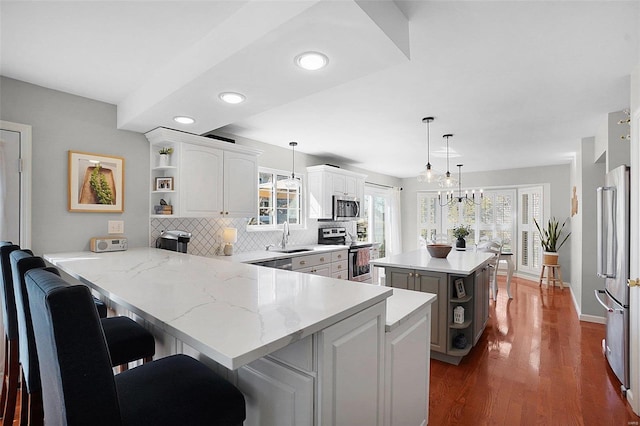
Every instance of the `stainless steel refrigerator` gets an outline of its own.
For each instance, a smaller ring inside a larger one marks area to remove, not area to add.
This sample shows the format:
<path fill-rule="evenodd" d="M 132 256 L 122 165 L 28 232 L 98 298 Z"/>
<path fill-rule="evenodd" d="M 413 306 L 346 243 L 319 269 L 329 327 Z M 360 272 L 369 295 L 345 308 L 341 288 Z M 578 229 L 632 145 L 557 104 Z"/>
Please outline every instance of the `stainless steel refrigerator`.
<path fill-rule="evenodd" d="M 606 175 L 605 186 L 597 189 L 597 276 L 604 278 L 604 289 L 596 290 L 595 295 L 600 304 L 606 309 L 606 333 L 603 346 L 608 363 L 622 384 L 621 389 L 625 393 L 629 386 L 629 288 L 627 282 L 629 275 L 629 265 L 630 187 L 629 168 L 623 165 L 611 171 Z"/>

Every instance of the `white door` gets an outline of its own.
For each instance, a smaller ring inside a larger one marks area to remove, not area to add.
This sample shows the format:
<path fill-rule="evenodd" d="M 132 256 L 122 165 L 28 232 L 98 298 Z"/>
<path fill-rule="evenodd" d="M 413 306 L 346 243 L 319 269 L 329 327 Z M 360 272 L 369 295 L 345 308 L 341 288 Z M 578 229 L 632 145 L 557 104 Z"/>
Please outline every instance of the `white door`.
<path fill-rule="evenodd" d="M 535 226 L 534 218 L 540 223 L 543 217 L 543 187 L 540 186 L 518 189 L 519 199 L 519 222 L 518 226 L 519 232 L 519 244 L 518 269 L 521 272 L 535 275 L 540 272 L 542 255 L 539 235 Z"/>
<path fill-rule="evenodd" d="M 0 240 L 7 240 L 26 248 L 31 246 L 31 206 L 30 202 L 31 184 L 31 126 L 14 123 L 0 121 Z"/>

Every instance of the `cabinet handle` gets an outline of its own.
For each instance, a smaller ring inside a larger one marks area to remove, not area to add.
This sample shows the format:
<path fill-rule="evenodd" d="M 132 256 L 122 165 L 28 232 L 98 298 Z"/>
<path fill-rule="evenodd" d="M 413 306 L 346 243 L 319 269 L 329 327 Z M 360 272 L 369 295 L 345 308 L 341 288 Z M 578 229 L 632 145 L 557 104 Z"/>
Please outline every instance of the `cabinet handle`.
<path fill-rule="evenodd" d="M 342 265 L 338 265 L 338 269 L 342 269 Z"/>
<path fill-rule="evenodd" d="M 225 212 L 225 215 L 228 215 L 229 213 L 230 212 Z"/>
<path fill-rule="evenodd" d="M 407 275 L 411 278 L 415 277 L 413 276 L 415 275 L 411 272 Z"/>
<path fill-rule="evenodd" d="M 416 273 L 415 276 L 416 278 L 420 278 L 420 274 L 418 273 Z"/>
<path fill-rule="evenodd" d="M 300 265 L 304 265 L 307 263 L 304 261 L 300 261 L 300 263 L 299 261 Z"/>
<path fill-rule="evenodd" d="M 225 213 L 222 211 L 220 211 L 220 214 L 222 215 Z"/>
<path fill-rule="evenodd" d="M 325 262 L 325 258 L 323 257 L 321 257 L 320 260 L 321 262 Z"/>
<path fill-rule="evenodd" d="M 340 259 L 342 258 L 342 255 L 338 255 L 337 258 Z"/>

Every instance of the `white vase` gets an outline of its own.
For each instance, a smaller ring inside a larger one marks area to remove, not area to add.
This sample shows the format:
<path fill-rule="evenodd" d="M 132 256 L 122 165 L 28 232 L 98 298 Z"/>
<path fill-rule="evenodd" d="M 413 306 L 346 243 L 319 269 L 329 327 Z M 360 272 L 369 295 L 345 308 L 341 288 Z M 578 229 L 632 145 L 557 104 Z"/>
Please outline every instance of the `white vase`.
<path fill-rule="evenodd" d="M 169 165 L 169 155 L 167 154 L 160 154 L 159 157 L 158 163 L 158 167 L 165 167 Z"/>

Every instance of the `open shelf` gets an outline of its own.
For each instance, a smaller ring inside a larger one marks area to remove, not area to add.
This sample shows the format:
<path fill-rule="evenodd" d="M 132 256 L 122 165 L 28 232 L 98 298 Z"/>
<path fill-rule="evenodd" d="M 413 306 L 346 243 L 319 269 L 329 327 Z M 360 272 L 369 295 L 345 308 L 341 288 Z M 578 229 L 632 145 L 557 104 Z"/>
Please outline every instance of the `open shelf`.
<path fill-rule="evenodd" d="M 469 301 L 472 300 L 472 296 L 471 294 L 467 294 L 466 296 L 462 298 L 452 297 L 450 300 L 450 302 L 455 303 L 464 303 Z"/>
<path fill-rule="evenodd" d="M 468 327 L 472 324 L 472 320 L 471 319 L 467 319 L 469 320 L 466 320 L 462 323 L 461 324 L 452 322 L 449 323 L 449 328 L 454 329 L 464 329 Z"/>

